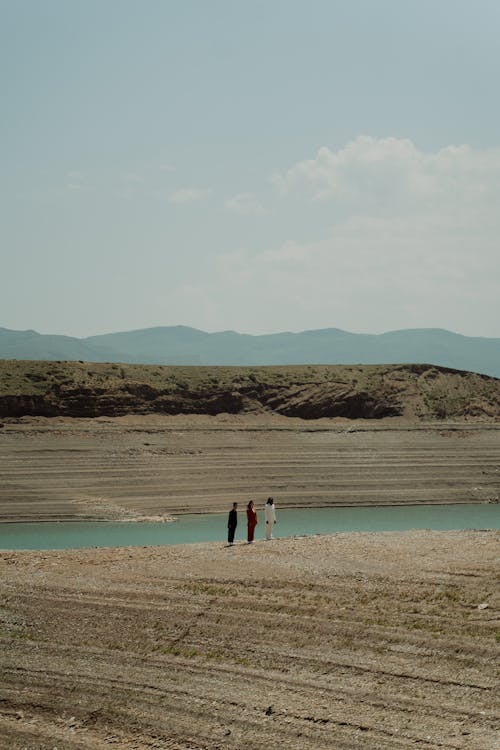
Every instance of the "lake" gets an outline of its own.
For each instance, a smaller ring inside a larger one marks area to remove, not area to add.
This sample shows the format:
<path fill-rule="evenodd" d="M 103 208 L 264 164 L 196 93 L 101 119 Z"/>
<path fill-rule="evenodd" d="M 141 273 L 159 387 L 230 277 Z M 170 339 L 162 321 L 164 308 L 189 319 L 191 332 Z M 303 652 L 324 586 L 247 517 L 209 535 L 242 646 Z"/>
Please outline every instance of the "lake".
<path fill-rule="evenodd" d="M 172 523 L 76 522 L 0 523 L 0 550 L 37 550 L 105 547 L 168 545 L 201 542 L 226 542 L 227 514 L 183 515 Z M 274 537 L 280 537 L 362 531 L 366 532 L 397 531 L 415 529 L 453 530 L 466 529 L 500 529 L 500 504 L 457 504 L 455 505 L 354 507 L 319 508 L 313 509 L 277 509 L 278 522 L 275 527 Z M 244 509 L 239 512 L 239 521 L 235 541 L 240 542 L 246 538 L 246 521 Z M 256 531 L 256 542 L 264 536 L 263 509 L 259 511 L 260 521 Z"/>

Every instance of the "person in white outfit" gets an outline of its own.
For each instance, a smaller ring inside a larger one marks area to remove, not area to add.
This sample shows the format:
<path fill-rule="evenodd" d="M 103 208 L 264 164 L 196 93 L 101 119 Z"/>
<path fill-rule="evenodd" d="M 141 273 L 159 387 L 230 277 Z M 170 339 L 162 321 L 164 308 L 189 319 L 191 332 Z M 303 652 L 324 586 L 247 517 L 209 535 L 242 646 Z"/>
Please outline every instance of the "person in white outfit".
<path fill-rule="evenodd" d="M 273 527 L 276 522 L 276 514 L 274 502 L 273 498 L 269 497 L 265 505 L 265 537 L 267 541 L 273 538 L 272 531 L 273 533 Z"/>

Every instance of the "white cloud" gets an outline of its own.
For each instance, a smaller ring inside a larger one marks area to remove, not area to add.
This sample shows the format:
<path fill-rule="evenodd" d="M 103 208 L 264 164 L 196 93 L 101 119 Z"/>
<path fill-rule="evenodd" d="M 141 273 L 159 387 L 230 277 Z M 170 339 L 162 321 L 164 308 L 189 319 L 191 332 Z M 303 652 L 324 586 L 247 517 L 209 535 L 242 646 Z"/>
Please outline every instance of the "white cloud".
<path fill-rule="evenodd" d="M 240 193 L 226 200 L 224 205 L 229 210 L 242 215 L 253 216 L 261 216 L 267 213 L 264 207 L 256 197 L 249 193 Z"/>
<path fill-rule="evenodd" d="M 262 242 L 262 235 L 250 235 L 247 246 L 213 256 L 210 265 L 193 271 L 188 286 L 170 290 L 165 305 L 175 319 L 205 330 L 233 329 L 252 333 L 333 327 L 362 332 L 380 332 L 396 328 L 441 327 L 471 335 L 498 336 L 498 300 L 500 296 L 500 150 L 480 151 L 468 146 L 450 146 L 429 154 L 419 150 L 411 141 L 393 138 L 375 139 L 363 135 L 336 152 L 322 147 L 313 159 L 299 161 L 273 180 L 281 193 L 273 214 L 273 234 L 290 238 L 259 247 L 253 242 Z M 258 199 L 249 193 L 241 193 L 225 201 L 227 210 L 248 210 Z"/>
<path fill-rule="evenodd" d="M 170 193 L 168 197 L 169 202 L 176 204 L 182 204 L 200 201 L 206 198 L 210 194 L 209 190 L 192 187 L 178 189 Z"/>
<path fill-rule="evenodd" d="M 500 196 L 500 149 L 477 151 L 466 145 L 447 147 L 432 153 L 421 152 L 410 140 L 390 137 L 379 139 L 368 136 L 359 136 L 337 152 L 325 147 L 320 148 L 314 158 L 297 162 L 283 174 L 273 175 L 272 182 L 284 197 L 293 192 L 303 192 L 309 200 L 331 202 L 346 211 L 363 215 L 414 215 L 423 211 L 437 215 L 466 208 L 468 212 L 485 209 L 485 204 L 497 204 Z"/>
<path fill-rule="evenodd" d="M 433 153 L 421 152 L 410 140 L 361 136 L 336 152 L 322 147 L 314 158 L 297 162 L 283 174 L 274 177 L 286 223 L 281 228 L 298 236 L 261 250 L 249 248 L 219 255 L 211 277 L 193 281 L 192 296 L 214 300 L 214 307 L 205 306 L 205 326 L 251 331 L 299 330 L 329 326 L 368 332 L 410 327 L 442 327 L 468 334 L 498 336 L 498 300 L 500 296 L 500 149 L 482 151 L 466 146 L 449 146 Z M 242 194 L 232 199 L 232 210 L 248 204 L 252 195 Z M 307 241 L 306 217 L 312 216 L 311 229 L 318 239 Z"/>
<path fill-rule="evenodd" d="M 315 242 L 289 241 L 258 253 L 240 252 L 220 257 L 216 285 L 213 298 L 222 300 L 233 316 L 232 327 L 248 331 L 299 330 L 332 326 L 356 331 L 375 332 L 408 327 L 442 327 L 469 334 L 498 335 L 497 301 L 500 294 L 500 266 L 496 240 L 486 232 L 474 237 L 450 230 L 447 224 L 440 225 L 421 217 L 410 220 L 360 217 L 351 219 L 334 227 L 325 239 Z"/>

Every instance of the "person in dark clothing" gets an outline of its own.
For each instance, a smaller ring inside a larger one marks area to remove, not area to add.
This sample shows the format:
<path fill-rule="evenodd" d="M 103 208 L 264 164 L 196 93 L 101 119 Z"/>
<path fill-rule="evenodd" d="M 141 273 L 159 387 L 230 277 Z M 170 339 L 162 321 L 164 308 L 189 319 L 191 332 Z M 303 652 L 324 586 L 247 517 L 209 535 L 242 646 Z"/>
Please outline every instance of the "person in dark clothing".
<path fill-rule="evenodd" d="M 255 528 L 258 522 L 257 517 L 257 513 L 253 501 L 250 501 L 247 506 L 247 539 L 248 543 L 253 543 L 254 537 Z"/>
<path fill-rule="evenodd" d="M 234 538 L 237 525 L 237 504 L 235 501 L 232 508 L 229 512 L 228 521 L 228 541 L 229 545 L 234 545 Z"/>

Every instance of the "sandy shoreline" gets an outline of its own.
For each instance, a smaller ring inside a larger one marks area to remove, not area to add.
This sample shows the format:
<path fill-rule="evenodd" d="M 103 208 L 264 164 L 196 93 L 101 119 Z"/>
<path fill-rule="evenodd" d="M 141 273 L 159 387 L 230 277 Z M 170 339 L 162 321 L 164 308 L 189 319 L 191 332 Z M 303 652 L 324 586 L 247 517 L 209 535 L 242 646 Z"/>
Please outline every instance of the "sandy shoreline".
<path fill-rule="evenodd" d="M 310 421 L 265 415 L 240 417 L 221 414 L 217 417 L 162 417 L 158 416 L 98 419 L 25 419 L 5 423 L 0 431 L 0 521 L 83 520 L 115 520 L 138 521 L 145 518 L 168 518 L 186 513 L 226 512 L 235 499 L 242 504 L 252 498 L 259 507 L 272 494 L 280 507 L 300 508 L 330 506 L 402 505 L 498 502 L 500 498 L 500 425 L 480 422 L 413 424 L 397 418 L 375 421 L 328 419 Z"/>
<path fill-rule="evenodd" d="M 487 750 L 500 749 L 499 661 L 500 655 L 500 531 L 433 532 L 411 531 L 379 533 L 340 533 L 227 546 L 223 543 L 49 551 L 0 552 L 0 749 L 5 750 L 148 750 L 155 748 L 174 750 L 262 750 L 281 746 L 297 750 L 399 750 L 412 747 Z M 139 417 L 93 420 L 21 420 L 4 424 L 0 432 L 0 521 L 89 520 L 140 522 L 141 518 L 170 517 L 183 513 L 227 512 L 233 500 L 259 502 L 272 493 L 281 507 L 404 505 L 497 502 L 500 495 L 500 445 L 498 425 L 476 423 L 413 425 L 397 419 L 371 423 L 220 415 L 216 417 Z"/>
<path fill-rule="evenodd" d="M 496 750 L 500 739 L 500 708 L 498 694 L 500 642 L 499 532 L 424 532 L 371 534 L 360 533 L 276 540 L 249 545 L 195 544 L 167 547 L 0 553 L 1 670 L 0 699 L 0 747 L 13 749 L 176 748 L 180 750 L 227 748 L 382 748 L 464 748 Z"/>

